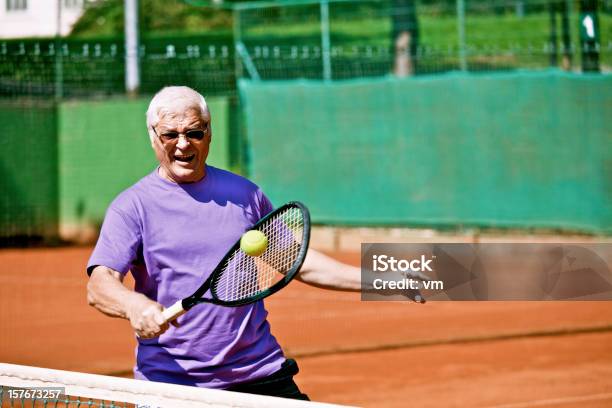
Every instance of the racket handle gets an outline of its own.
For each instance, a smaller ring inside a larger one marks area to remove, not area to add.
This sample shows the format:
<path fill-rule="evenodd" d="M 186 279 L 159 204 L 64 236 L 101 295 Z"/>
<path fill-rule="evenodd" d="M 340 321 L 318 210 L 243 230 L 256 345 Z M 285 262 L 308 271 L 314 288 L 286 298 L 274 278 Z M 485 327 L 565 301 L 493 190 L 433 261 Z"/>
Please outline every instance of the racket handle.
<path fill-rule="evenodd" d="M 182 301 L 180 300 L 179 300 L 171 306 L 170 307 L 163 310 L 162 314 L 165 320 L 165 322 L 170 322 L 174 320 L 186 312 L 182 305 Z"/>

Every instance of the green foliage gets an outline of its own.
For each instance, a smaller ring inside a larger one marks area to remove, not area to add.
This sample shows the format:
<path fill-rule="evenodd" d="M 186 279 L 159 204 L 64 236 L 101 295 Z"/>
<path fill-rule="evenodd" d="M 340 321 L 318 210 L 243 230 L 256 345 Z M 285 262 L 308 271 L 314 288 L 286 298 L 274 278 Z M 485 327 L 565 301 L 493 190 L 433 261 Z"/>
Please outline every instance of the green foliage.
<path fill-rule="evenodd" d="M 227 29 L 231 27 L 232 23 L 231 12 L 227 10 L 215 9 L 204 7 L 194 7 L 179 1 L 155 0 L 141 0 L 141 8 L 147 11 L 142 13 L 142 19 L 143 29 L 147 32 L 175 32 L 180 31 L 189 33 L 208 32 L 212 30 Z"/>
<path fill-rule="evenodd" d="M 232 24 L 232 18 L 231 11 L 227 10 L 194 6 L 179 0 L 139 0 L 139 22 L 142 35 L 150 33 L 163 34 L 183 34 L 206 33 L 212 31 L 230 31 Z M 103 2 L 88 3 L 87 7 L 83 15 L 75 25 L 71 34 L 73 36 L 86 37 L 113 36 L 122 35 L 124 31 L 124 0 L 107 0 Z"/>
<path fill-rule="evenodd" d="M 124 11 L 123 0 L 108 0 L 103 2 L 87 2 L 85 11 L 82 16 L 73 27 L 71 35 L 76 36 L 85 36 L 89 37 L 98 36 L 112 36 L 121 34 L 124 30 Z"/>

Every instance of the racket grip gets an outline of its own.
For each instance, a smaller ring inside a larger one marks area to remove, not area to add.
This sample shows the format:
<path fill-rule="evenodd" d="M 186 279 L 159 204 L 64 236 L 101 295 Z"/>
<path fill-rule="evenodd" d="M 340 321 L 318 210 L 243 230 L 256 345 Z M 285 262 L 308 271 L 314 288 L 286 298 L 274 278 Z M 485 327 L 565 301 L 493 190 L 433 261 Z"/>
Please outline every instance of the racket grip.
<path fill-rule="evenodd" d="M 166 323 L 170 322 L 174 320 L 186 312 L 182 305 L 182 301 L 180 300 L 176 302 L 171 306 L 163 310 L 162 314 L 164 318 Z"/>

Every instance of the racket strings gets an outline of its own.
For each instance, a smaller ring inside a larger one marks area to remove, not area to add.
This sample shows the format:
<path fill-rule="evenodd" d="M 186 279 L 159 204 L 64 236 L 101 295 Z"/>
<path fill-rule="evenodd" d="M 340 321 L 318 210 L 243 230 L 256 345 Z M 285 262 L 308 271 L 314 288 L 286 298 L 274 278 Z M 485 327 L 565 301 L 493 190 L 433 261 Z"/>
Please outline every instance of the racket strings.
<path fill-rule="evenodd" d="M 268 246 L 265 252 L 259 257 L 251 257 L 239 249 L 226 261 L 223 272 L 217 281 L 213 283 L 215 295 L 219 299 L 225 301 L 236 301 L 255 297 L 267 290 L 284 278 L 287 272 L 291 270 L 298 258 L 304 237 L 304 219 L 301 209 L 294 207 L 289 207 L 284 211 L 272 217 L 259 227 L 260 231 L 265 234 L 268 239 Z"/>

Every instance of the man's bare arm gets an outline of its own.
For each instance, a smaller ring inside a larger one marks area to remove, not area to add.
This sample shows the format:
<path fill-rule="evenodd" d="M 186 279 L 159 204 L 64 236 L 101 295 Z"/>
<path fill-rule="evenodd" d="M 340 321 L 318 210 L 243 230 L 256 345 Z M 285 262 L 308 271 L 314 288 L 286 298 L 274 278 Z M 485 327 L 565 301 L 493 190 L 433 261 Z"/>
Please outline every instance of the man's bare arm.
<path fill-rule="evenodd" d="M 371 283 L 374 279 L 369 271 L 363 272 L 371 275 L 366 277 L 365 283 L 362 283 L 362 273 L 361 268 L 346 264 L 338 261 L 322 253 L 310 248 L 303 265 L 296 279 L 310 285 L 326 289 L 345 291 L 358 291 L 371 292 L 383 295 L 400 295 L 405 296 L 417 302 L 424 303 L 424 299 L 418 289 L 404 290 L 390 290 L 386 291 L 376 290 Z"/>
<path fill-rule="evenodd" d="M 359 291 L 361 288 L 361 273 L 360 268 L 340 262 L 320 252 L 310 249 L 309 250 L 299 273 L 296 278 L 301 281 L 310 285 L 327 289 L 350 291 Z"/>
<path fill-rule="evenodd" d="M 299 273 L 296 278 L 301 281 L 310 285 L 327 289 L 347 291 L 369 291 L 374 289 L 372 285 L 367 282 L 362 287 L 362 273 L 361 268 L 340 262 L 331 257 L 310 248 L 303 265 Z"/>
<path fill-rule="evenodd" d="M 104 266 L 97 266 L 92 272 L 87 287 L 87 302 L 101 312 L 109 316 L 128 319 L 137 335 L 143 338 L 155 337 L 167 330 L 168 326 L 164 321 L 162 314 L 163 306 L 141 294 L 133 291 L 124 286 L 122 282 L 122 277 L 120 273 Z"/>

